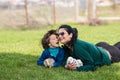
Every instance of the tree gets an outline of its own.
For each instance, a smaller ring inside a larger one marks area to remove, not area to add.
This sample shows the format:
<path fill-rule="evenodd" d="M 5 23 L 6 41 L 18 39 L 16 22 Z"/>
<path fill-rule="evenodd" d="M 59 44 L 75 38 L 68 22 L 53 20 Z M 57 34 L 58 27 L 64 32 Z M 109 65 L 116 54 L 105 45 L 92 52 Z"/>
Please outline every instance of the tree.
<path fill-rule="evenodd" d="M 87 14 L 88 24 L 91 25 L 98 25 L 99 23 L 99 22 L 96 16 L 96 0 L 88 0 L 88 16 Z"/>

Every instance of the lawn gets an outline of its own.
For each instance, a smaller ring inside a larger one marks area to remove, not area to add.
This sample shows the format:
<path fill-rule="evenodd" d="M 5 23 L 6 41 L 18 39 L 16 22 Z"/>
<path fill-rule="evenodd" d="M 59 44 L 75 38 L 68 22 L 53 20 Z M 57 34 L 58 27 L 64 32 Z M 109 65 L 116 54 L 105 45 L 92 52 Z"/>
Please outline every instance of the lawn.
<path fill-rule="evenodd" d="M 54 68 L 49 69 L 44 67 L 40 66 L 37 65 L 36 62 L 41 53 L 43 49 L 40 43 L 41 38 L 45 32 L 52 28 L 43 28 L 42 30 L 0 30 L 0 80 L 120 80 L 120 63 L 115 63 L 110 66 L 104 66 L 97 69 L 96 71 L 92 72 L 93 71 L 83 72 L 73 71 L 67 70 L 62 67 Z M 91 26 L 89 27 L 85 25 L 77 25 L 73 24 L 71 25 L 75 27 L 78 29 L 79 33 L 79 39 L 87 41 L 94 44 L 100 41 L 105 41 L 111 44 L 113 44 L 118 41 L 120 41 L 120 23 L 111 23 L 111 24 L 99 26 Z M 52 27 L 55 29 L 57 29 L 57 27 Z"/>

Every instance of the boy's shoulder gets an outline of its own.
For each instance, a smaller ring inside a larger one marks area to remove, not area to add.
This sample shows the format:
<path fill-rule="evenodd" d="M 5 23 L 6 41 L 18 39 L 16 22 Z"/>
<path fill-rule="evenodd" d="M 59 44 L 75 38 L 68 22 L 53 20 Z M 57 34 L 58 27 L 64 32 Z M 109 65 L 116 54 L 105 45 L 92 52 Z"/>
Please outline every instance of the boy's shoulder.
<path fill-rule="evenodd" d="M 48 49 L 44 49 L 43 52 L 44 53 L 48 53 L 50 51 Z"/>
<path fill-rule="evenodd" d="M 64 47 L 60 46 L 58 48 L 63 50 L 63 48 Z"/>

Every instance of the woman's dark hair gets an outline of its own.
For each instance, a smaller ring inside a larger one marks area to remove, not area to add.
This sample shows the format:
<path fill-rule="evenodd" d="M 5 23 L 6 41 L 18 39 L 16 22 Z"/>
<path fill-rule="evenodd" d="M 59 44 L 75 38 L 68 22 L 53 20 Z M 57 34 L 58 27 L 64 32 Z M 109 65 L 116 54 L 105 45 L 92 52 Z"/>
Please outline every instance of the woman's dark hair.
<path fill-rule="evenodd" d="M 49 30 L 43 37 L 41 41 L 42 46 L 44 49 L 48 49 L 49 47 L 49 37 L 53 34 L 57 36 L 59 35 L 57 34 L 56 30 Z"/>
<path fill-rule="evenodd" d="M 74 46 L 74 42 L 77 40 L 78 36 L 78 32 L 76 28 L 72 28 L 71 26 L 67 25 L 61 25 L 59 28 L 59 29 L 64 28 L 68 34 L 71 34 L 72 32 L 73 35 L 70 42 L 69 42 L 66 44 L 72 48 Z"/>

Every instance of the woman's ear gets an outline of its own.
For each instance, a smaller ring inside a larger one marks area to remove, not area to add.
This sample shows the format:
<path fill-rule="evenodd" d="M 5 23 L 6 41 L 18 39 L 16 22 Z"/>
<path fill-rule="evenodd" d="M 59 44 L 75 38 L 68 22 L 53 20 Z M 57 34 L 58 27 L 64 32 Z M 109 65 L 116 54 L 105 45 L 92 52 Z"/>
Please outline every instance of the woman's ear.
<path fill-rule="evenodd" d="M 69 37 L 70 35 L 70 39 L 71 37 L 72 39 L 73 33 L 70 33 Z"/>

